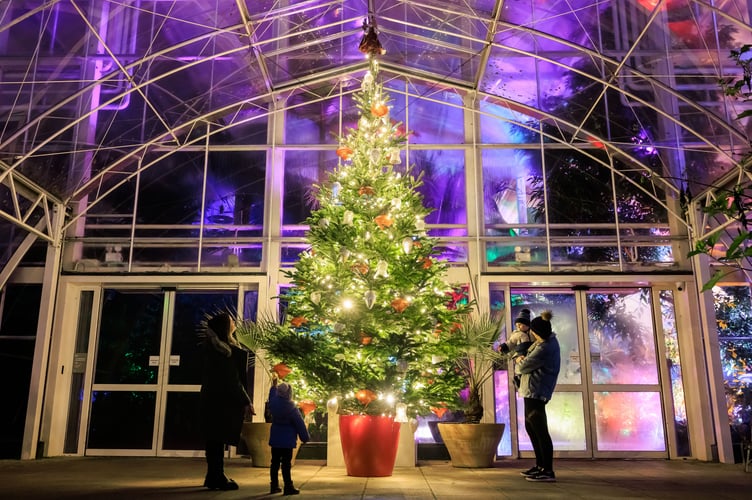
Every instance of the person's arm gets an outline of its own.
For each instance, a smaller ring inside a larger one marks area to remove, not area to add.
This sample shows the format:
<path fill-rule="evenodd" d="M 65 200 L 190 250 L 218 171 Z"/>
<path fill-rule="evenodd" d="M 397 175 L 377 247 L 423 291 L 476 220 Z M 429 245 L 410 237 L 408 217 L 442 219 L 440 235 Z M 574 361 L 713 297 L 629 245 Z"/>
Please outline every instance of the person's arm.
<path fill-rule="evenodd" d="M 545 343 L 537 344 L 526 356 L 518 358 L 520 359 L 518 366 L 519 372 L 522 374 L 530 373 L 544 366 L 546 362 L 546 350 Z"/>
<path fill-rule="evenodd" d="M 293 417 L 293 422 L 295 426 L 298 436 L 302 443 L 306 443 L 310 441 L 310 436 L 307 430 L 307 427 L 304 420 L 297 407 L 295 409 L 295 414 Z"/>

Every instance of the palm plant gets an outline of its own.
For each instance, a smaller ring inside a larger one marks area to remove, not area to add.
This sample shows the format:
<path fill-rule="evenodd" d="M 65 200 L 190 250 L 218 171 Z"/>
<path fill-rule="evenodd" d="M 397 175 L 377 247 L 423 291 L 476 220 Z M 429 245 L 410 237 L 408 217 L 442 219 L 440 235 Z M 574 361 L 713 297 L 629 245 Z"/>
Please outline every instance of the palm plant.
<path fill-rule="evenodd" d="M 494 311 L 480 310 L 474 314 L 466 315 L 459 324 L 459 328 L 454 332 L 453 337 L 456 344 L 458 356 L 455 361 L 457 368 L 467 381 L 467 386 L 461 395 L 462 405 L 466 423 L 479 423 L 483 415 L 483 388 L 487 381 L 493 376 L 495 363 L 505 359 L 505 355 L 499 352 L 495 346 L 503 320 L 503 311 Z"/>

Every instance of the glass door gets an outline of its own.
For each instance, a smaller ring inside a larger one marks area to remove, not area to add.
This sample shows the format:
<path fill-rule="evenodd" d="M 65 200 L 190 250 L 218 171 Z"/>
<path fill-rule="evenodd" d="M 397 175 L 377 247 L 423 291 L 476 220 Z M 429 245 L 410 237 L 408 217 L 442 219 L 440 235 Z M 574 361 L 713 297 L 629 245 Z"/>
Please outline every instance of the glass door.
<path fill-rule="evenodd" d="M 199 454 L 203 449 L 199 426 L 198 402 L 201 380 L 201 357 L 197 334 L 199 326 L 206 316 L 220 310 L 236 310 L 237 291 L 146 290 L 106 289 L 102 291 L 102 302 L 93 381 L 90 398 L 86 455 L 130 455 L 139 456 Z"/>
<path fill-rule="evenodd" d="M 506 308 L 513 322 L 522 308 L 529 308 L 535 317 L 548 308 L 553 312 L 552 324 L 561 348 L 561 369 L 555 394 L 547 408 L 550 430 L 557 455 L 576 457 L 667 457 L 661 389 L 658 372 L 656 341 L 650 288 L 636 288 L 573 290 L 536 290 L 519 288 L 510 290 L 510 307 Z M 522 399 L 508 396 L 515 393 L 509 387 L 507 372 L 502 370 L 496 374 L 496 420 L 509 422 L 509 414 L 516 415 L 514 425 L 510 427 L 511 438 L 500 444 L 499 455 L 513 455 L 516 448 L 522 456 L 532 456 L 532 447 L 525 431 Z M 491 290 L 492 303 L 504 303 L 503 290 Z M 506 405 L 504 399 L 512 404 Z"/>

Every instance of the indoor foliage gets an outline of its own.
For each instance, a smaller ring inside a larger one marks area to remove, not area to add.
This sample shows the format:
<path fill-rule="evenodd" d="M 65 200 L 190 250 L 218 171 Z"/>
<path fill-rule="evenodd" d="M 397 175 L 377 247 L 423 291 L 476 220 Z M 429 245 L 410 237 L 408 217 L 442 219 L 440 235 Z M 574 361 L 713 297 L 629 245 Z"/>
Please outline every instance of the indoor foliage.
<path fill-rule="evenodd" d="M 724 277 L 738 270 L 746 272 L 752 271 L 749 260 L 752 255 L 752 248 L 749 244 L 752 234 L 748 212 L 752 206 L 750 199 L 750 190 L 752 186 L 749 181 L 742 180 L 729 189 L 717 189 L 714 199 L 702 208 L 703 212 L 711 216 L 722 216 L 729 220 L 735 220 L 737 224 L 735 234 L 731 234 L 731 240 L 720 252 L 721 240 L 725 232 L 718 231 L 696 242 L 693 251 L 688 255 L 706 254 L 715 259 L 725 267 L 716 271 L 712 277 L 704 284 L 702 291 L 710 290 Z M 752 100 L 752 45 L 744 45 L 738 50 L 730 51 L 730 57 L 743 72 L 742 77 L 738 79 L 722 80 L 719 83 L 726 97 L 740 100 L 746 103 Z M 748 172 L 752 164 L 752 150 L 748 150 L 739 160 L 739 167 L 742 171 L 740 178 L 747 179 L 743 172 Z M 738 120 L 752 116 L 752 110 L 748 109 L 737 115 Z"/>

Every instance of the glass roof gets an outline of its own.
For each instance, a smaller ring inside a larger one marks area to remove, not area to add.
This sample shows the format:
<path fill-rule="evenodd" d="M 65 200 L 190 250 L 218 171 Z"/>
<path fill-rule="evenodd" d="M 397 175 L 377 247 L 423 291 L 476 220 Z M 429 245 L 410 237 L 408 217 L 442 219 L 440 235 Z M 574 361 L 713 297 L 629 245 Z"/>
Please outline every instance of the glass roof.
<path fill-rule="evenodd" d="M 735 169 L 740 151 L 747 147 L 749 122 L 733 119 L 741 111 L 723 97 L 717 80 L 739 71 L 728 62 L 729 50 L 752 42 L 749 2 L 741 0 L 391 0 L 11 0 L 0 6 L 0 167 L 50 199 L 68 203 L 87 195 L 104 196 L 116 176 L 138 167 L 154 148 L 211 144 L 267 144 L 263 119 L 282 95 L 290 106 L 333 95 L 360 79 L 367 64 L 358 47 L 366 20 L 374 23 L 386 52 L 381 59 L 384 77 L 421 96 L 442 90 L 471 97 L 484 114 L 541 136 L 533 142 L 576 144 L 603 150 L 678 185 L 686 182 L 696 193 Z M 647 149 L 658 154 L 647 158 L 643 154 Z M 8 212 L 8 199 L 0 208 Z"/>

